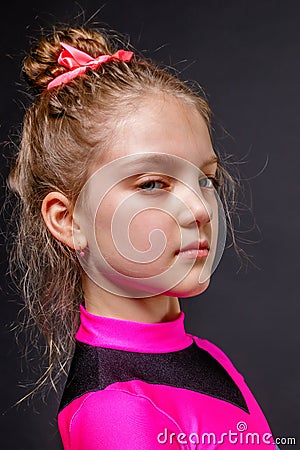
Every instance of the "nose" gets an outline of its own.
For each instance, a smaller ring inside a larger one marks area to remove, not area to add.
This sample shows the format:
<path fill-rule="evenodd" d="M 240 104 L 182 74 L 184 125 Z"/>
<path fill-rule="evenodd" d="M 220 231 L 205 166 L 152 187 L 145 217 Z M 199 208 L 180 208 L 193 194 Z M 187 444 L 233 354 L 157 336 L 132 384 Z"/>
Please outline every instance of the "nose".
<path fill-rule="evenodd" d="M 208 223 L 212 220 L 213 209 L 209 202 L 205 199 L 202 193 L 194 192 L 189 189 L 181 196 L 182 206 L 179 213 L 178 220 L 181 226 L 185 227 L 194 226 L 196 222 L 199 225 L 203 224 Z"/>

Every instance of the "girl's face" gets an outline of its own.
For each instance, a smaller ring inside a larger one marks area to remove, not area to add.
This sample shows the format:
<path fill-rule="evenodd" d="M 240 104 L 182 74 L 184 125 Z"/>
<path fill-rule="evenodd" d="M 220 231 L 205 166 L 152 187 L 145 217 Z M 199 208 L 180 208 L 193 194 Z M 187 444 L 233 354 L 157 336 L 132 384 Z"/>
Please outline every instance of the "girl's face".
<path fill-rule="evenodd" d="M 118 125 L 116 138 L 99 165 L 95 168 L 82 196 L 81 206 L 85 219 L 83 223 L 89 250 L 80 260 L 90 279 L 99 286 L 119 295 L 138 297 L 161 294 L 183 297 L 197 295 L 208 287 L 216 246 L 216 237 L 218 233 L 218 206 L 212 180 L 216 175 L 217 161 L 205 121 L 194 107 L 167 95 L 146 98 L 136 111 Z M 205 246 L 205 240 L 211 250 L 199 249 L 199 241 Z M 191 247 L 190 251 L 184 251 L 184 247 Z"/>

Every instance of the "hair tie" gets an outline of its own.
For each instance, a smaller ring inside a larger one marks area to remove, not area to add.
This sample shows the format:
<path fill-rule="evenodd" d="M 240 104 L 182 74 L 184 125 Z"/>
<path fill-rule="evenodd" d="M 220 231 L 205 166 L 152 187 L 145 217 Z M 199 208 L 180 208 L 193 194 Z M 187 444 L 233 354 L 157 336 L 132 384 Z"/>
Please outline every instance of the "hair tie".
<path fill-rule="evenodd" d="M 92 58 L 90 55 L 67 44 L 60 42 L 61 46 L 64 48 L 61 52 L 58 58 L 58 63 L 70 70 L 60 75 L 59 75 L 50 82 L 47 87 L 47 90 L 68 83 L 73 79 L 80 75 L 84 74 L 88 68 L 93 70 L 97 69 L 102 64 L 114 60 L 129 62 L 133 56 L 133 52 L 123 50 L 119 50 L 112 55 L 102 55 L 96 58 Z"/>

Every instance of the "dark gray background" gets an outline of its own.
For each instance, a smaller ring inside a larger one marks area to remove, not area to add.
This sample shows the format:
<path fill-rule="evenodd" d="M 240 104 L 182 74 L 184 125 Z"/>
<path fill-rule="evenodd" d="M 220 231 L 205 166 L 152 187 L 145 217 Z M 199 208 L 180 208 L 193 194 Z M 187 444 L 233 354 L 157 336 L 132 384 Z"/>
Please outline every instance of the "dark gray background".
<path fill-rule="evenodd" d="M 1 143 L 13 135 L 23 116 L 23 87 L 18 85 L 23 52 L 28 49 L 31 37 L 37 37 L 39 28 L 61 21 L 67 22 L 84 11 L 87 20 L 101 8 L 92 21 L 104 22 L 117 31 L 130 35 L 132 44 L 158 61 L 175 66 L 183 78 L 197 80 L 204 88 L 216 117 L 216 147 L 238 160 L 243 179 L 247 179 L 245 204 L 252 207 L 252 215 L 245 210 L 241 215 L 240 236 L 252 243 L 240 245 L 250 256 L 254 264 L 241 268 L 232 248 L 226 251 L 207 291 L 198 298 L 181 300 L 182 307 L 186 314 L 186 329 L 219 345 L 228 355 L 245 378 L 267 417 L 275 436 L 294 436 L 299 439 L 296 448 L 300 448 L 299 399 L 299 213 L 299 171 L 300 29 L 300 7 L 298 1 L 196 1 L 123 1 L 112 0 L 104 3 L 95 0 L 82 3 L 52 0 L 49 4 L 34 0 L 23 2 L 8 1 L 1 18 Z M 17 318 L 17 298 L 3 277 L 7 267 L 3 236 L 1 248 L 1 323 L 1 385 L 2 389 L 1 422 L 1 450 L 58 450 L 60 446 L 55 420 L 57 400 L 52 394 L 45 403 L 38 401 L 29 406 L 25 403 L 18 407 L 12 406 L 27 391 L 17 386 L 28 378 L 26 370 L 22 373 L 20 354 L 8 326 Z M 12 148 L 3 145 L 1 161 L 3 184 L 8 171 L 7 160 Z M 259 228 L 247 232 L 255 220 Z M 4 231 L 7 218 L 3 217 L 1 223 Z"/>

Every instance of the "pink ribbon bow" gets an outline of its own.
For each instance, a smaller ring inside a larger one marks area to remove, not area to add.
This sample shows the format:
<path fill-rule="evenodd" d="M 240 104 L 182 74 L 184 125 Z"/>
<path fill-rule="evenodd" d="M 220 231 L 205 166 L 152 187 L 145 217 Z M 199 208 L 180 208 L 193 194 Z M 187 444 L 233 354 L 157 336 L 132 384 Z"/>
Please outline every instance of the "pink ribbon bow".
<path fill-rule="evenodd" d="M 67 83 L 78 76 L 85 73 L 88 68 L 94 70 L 102 64 L 112 60 L 118 60 L 126 62 L 130 61 L 134 52 L 119 50 L 112 55 L 102 55 L 94 59 L 90 55 L 67 44 L 60 42 L 61 46 L 64 48 L 58 58 L 58 63 L 70 69 L 69 71 L 59 75 L 50 82 L 47 87 L 47 90 Z"/>

